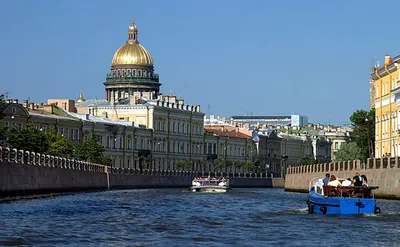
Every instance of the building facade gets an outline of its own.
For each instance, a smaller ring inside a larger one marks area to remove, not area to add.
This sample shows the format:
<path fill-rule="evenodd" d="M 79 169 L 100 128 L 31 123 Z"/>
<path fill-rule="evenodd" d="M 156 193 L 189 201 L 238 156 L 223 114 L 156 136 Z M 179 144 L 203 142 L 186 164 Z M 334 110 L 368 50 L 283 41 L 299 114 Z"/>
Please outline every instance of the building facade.
<path fill-rule="evenodd" d="M 307 125 L 308 123 L 308 117 L 300 115 L 289 115 L 287 116 L 233 116 L 232 115 L 231 120 L 235 126 L 235 124 L 239 124 L 243 125 L 246 124 L 252 126 L 258 126 L 262 125 L 271 126 L 298 126 L 302 127 Z"/>
<path fill-rule="evenodd" d="M 376 110 L 375 121 L 375 147 L 373 151 L 375 158 L 398 156 L 400 142 L 398 136 L 398 110 L 393 93 L 396 93 L 396 89 L 400 85 L 399 76 L 400 71 L 398 68 L 398 61 L 400 60 L 400 56 L 392 58 L 386 55 L 383 67 L 373 69 L 370 80 L 374 82 L 374 88 L 370 93 L 375 93 L 374 97 L 375 101 L 374 105 Z"/>

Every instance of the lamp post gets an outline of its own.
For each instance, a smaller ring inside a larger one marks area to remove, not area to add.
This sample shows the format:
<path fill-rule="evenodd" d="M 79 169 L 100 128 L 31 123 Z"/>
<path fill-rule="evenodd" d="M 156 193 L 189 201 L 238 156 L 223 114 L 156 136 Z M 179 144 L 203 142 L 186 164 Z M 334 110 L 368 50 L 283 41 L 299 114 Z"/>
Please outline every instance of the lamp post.
<path fill-rule="evenodd" d="M 368 153 L 368 158 L 371 158 L 370 143 L 370 133 L 369 133 L 370 131 L 369 120 L 367 116 L 365 119 L 365 121 L 367 129 L 367 135 L 368 149 L 367 147 Z"/>
<path fill-rule="evenodd" d="M 285 178 L 286 172 L 286 164 L 287 164 L 286 162 L 288 158 L 288 156 L 289 155 L 285 154 L 281 156 L 281 177 L 284 178 Z M 284 166 L 283 164 L 284 162 Z"/>

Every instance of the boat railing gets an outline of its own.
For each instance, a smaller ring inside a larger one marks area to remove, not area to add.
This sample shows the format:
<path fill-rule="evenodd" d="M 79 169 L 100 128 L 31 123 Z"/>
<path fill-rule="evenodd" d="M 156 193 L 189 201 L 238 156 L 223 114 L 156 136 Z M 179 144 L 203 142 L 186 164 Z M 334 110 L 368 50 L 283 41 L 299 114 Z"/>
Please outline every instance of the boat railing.
<path fill-rule="evenodd" d="M 316 184 L 320 178 L 318 177 L 314 177 L 309 183 L 309 190 L 316 185 Z"/>
<path fill-rule="evenodd" d="M 197 182 L 201 185 L 219 185 L 220 182 L 228 183 L 230 181 L 227 179 L 216 179 L 212 180 L 204 179 L 197 179 L 193 180 L 194 183 L 198 183 Z"/>
<path fill-rule="evenodd" d="M 345 197 L 370 198 L 374 198 L 374 193 L 373 195 L 372 191 L 377 189 L 380 187 L 376 186 L 337 186 L 339 187 L 332 186 L 328 186 L 324 185 L 323 187 L 324 195 L 328 197 Z"/>

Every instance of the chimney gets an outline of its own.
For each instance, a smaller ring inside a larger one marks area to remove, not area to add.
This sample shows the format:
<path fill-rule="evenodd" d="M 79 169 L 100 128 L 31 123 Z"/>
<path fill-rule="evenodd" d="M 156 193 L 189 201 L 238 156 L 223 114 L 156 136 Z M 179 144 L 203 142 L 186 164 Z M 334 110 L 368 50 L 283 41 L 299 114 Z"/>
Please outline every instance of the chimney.
<path fill-rule="evenodd" d="M 178 104 L 183 105 L 184 104 L 184 100 L 182 99 L 178 99 Z"/>
<path fill-rule="evenodd" d="M 18 99 L 15 99 L 14 98 L 13 103 L 18 104 Z"/>
<path fill-rule="evenodd" d="M 23 100 L 23 107 L 28 108 L 29 107 L 28 100 Z"/>
<path fill-rule="evenodd" d="M 385 55 L 384 62 L 384 63 L 386 66 L 389 62 L 390 64 L 391 59 L 390 55 Z"/>
<path fill-rule="evenodd" d="M 11 104 L 12 103 L 12 99 L 7 99 L 6 102 L 7 104 Z"/>

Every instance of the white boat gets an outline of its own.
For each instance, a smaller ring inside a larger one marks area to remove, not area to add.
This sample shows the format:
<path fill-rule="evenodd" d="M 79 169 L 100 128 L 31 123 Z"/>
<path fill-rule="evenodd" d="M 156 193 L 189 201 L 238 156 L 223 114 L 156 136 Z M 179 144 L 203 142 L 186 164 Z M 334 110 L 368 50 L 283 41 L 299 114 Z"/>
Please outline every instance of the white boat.
<path fill-rule="evenodd" d="M 222 193 L 227 192 L 230 190 L 229 183 L 229 179 L 223 178 L 218 178 L 220 179 L 215 178 L 205 177 L 201 177 L 199 178 L 195 178 L 192 182 L 192 186 L 190 187 L 190 191 L 193 192 L 201 192 L 218 193 Z"/>

